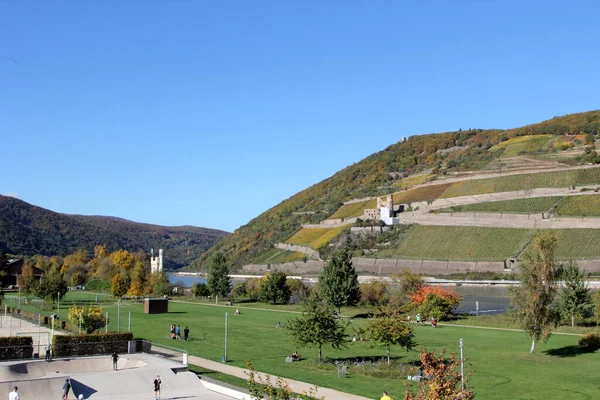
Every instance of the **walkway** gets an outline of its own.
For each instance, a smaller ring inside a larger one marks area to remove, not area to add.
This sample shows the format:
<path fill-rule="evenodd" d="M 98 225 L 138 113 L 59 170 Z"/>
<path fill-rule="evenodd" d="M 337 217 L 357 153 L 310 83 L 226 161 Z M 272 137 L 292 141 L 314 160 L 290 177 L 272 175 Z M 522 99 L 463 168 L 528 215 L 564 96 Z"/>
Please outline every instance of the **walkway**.
<path fill-rule="evenodd" d="M 193 365 L 199 366 L 210 370 L 219 372 L 244 379 L 249 378 L 246 374 L 249 370 L 242 368 L 190 355 L 188 358 L 188 362 Z M 368 398 L 342 392 L 332 389 L 319 387 L 317 393 L 317 397 L 325 397 L 326 400 L 367 400 Z M 316 385 L 284 378 L 287 381 L 292 391 L 298 393 L 307 392 Z M 277 376 L 271 375 L 271 382 L 276 382 Z"/>

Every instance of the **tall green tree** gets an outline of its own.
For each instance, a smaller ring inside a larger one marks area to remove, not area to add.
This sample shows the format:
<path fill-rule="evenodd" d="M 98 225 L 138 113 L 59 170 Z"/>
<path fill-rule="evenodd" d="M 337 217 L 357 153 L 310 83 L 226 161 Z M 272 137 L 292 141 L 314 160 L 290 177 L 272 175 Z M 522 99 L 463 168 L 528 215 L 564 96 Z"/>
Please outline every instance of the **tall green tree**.
<path fill-rule="evenodd" d="M 291 290 L 287 284 L 287 277 L 284 272 L 276 271 L 275 272 L 268 274 L 262 279 L 261 279 L 259 292 L 260 300 L 266 302 L 272 302 L 273 305 L 278 303 L 285 304 L 289 303 Z"/>
<path fill-rule="evenodd" d="M 593 308 L 590 290 L 587 287 L 584 280 L 584 274 L 575 263 L 571 262 L 562 270 L 561 276 L 563 283 L 561 298 L 561 310 L 564 316 L 570 318 L 572 328 L 575 324 L 575 317 L 583 317 L 589 315 Z"/>
<path fill-rule="evenodd" d="M 407 351 L 413 348 L 416 344 L 413 340 L 413 332 L 412 328 L 399 308 L 388 304 L 378 310 L 373 319 L 369 320 L 366 327 L 366 334 L 370 341 L 369 347 L 374 347 L 378 345 L 387 347 L 387 363 L 390 364 L 390 360 L 391 346 L 399 346 L 405 348 Z"/>
<path fill-rule="evenodd" d="M 222 253 L 218 252 L 214 254 L 208 275 L 207 283 L 212 295 L 217 296 L 226 297 L 229 293 L 231 289 L 231 280 L 228 274 L 229 270 L 225 257 Z"/>
<path fill-rule="evenodd" d="M 111 289 L 111 293 L 114 297 L 119 298 L 126 294 L 127 293 L 128 287 L 125 280 L 121 275 L 122 274 L 117 274 L 113 277 L 112 282 Z"/>
<path fill-rule="evenodd" d="M 319 351 L 319 362 L 322 363 L 322 349 L 323 345 L 330 344 L 332 348 L 339 349 L 346 347 L 347 337 L 346 329 L 348 324 L 344 322 L 341 318 L 335 315 L 334 310 L 330 305 L 324 303 L 317 297 L 313 297 L 309 302 L 304 304 L 302 316 L 290 321 L 287 329 L 299 345 L 311 347 L 318 347 Z"/>
<path fill-rule="evenodd" d="M 41 298 L 49 299 L 55 301 L 58 299 L 59 293 L 61 298 L 65 295 L 68 289 L 67 281 L 65 281 L 63 272 L 56 265 L 43 275 L 41 280 L 36 284 L 33 291 L 35 295 Z"/>
<path fill-rule="evenodd" d="M 358 276 L 355 269 L 352 264 L 351 253 L 346 249 L 335 252 L 325 266 L 319 278 L 319 290 L 320 296 L 330 304 L 337 308 L 339 314 L 341 306 L 353 306 L 357 304 L 360 299 L 360 288 L 358 282 Z"/>
<path fill-rule="evenodd" d="M 557 240 L 555 235 L 551 233 L 546 233 L 535 237 L 533 252 L 528 253 L 519 267 L 519 274 L 520 286 L 510 289 L 511 304 L 516 308 L 516 314 L 524 329 L 532 339 L 530 353 L 534 352 L 536 343 L 540 340 L 546 342 L 550 336 L 552 327 L 556 326 L 559 316 L 554 304 L 558 292 L 557 281 L 559 271 L 555 263 L 554 256 Z"/>
<path fill-rule="evenodd" d="M 36 279 L 33 270 L 33 266 L 29 262 L 25 262 L 25 263 L 22 269 L 22 273 L 18 280 L 19 286 L 23 292 L 27 293 L 32 291 L 35 287 L 36 283 Z"/>

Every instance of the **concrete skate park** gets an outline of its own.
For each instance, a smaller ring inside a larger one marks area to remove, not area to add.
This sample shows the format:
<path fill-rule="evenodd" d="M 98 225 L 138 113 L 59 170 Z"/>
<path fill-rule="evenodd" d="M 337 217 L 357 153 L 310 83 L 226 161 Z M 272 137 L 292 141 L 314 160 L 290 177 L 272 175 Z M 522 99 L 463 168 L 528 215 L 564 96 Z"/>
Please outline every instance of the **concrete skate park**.
<path fill-rule="evenodd" d="M 230 399 L 233 398 L 207 389 L 205 385 L 227 393 L 227 388 L 221 388 L 202 381 L 179 362 L 149 354 L 139 353 L 120 356 L 117 372 L 113 370 L 110 356 L 104 356 L 57 359 L 49 362 L 42 360 L 0 363 L 0 392 L 3 398 L 17 385 L 22 400 L 33 399 L 40 400 L 60 398 L 66 377 L 71 380 L 72 388 L 69 398 L 77 398 L 82 393 L 84 399 L 112 399 L 116 400 L 135 399 L 154 399 L 153 382 L 156 375 L 160 375 L 162 383 L 161 399 L 206 399 L 213 400 Z"/>

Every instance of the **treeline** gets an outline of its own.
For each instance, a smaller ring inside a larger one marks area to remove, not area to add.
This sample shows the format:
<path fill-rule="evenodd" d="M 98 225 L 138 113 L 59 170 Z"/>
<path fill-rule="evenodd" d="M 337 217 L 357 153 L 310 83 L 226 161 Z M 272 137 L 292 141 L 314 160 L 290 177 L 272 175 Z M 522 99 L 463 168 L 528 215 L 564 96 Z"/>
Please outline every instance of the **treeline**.
<path fill-rule="evenodd" d="M 64 294 L 69 286 L 77 287 L 84 286 L 90 289 L 108 291 L 116 297 L 128 296 L 135 297 L 147 295 L 157 295 L 170 294 L 172 287 L 164 273 L 150 273 L 150 259 L 144 252 L 133 253 L 122 249 L 108 253 L 106 245 L 97 245 L 94 249 L 93 257 L 89 257 L 85 250 L 79 249 L 63 258 L 59 256 L 35 256 L 25 260 L 22 275 L 17 282 L 23 291 L 33 293 L 39 297 L 57 300 L 58 293 Z M 40 282 L 34 277 L 33 266 L 45 272 Z"/>
<path fill-rule="evenodd" d="M 0 249 L 8 253 L 29 256 L 39 254 L 47 256 L 58 255 L 66 256 L 82 248 L 88 255 L 92 255 L 97 244 L 104 243 L 109 251 L 124 249 L 132 251 L 148 251 L 152 248 L 163 248 L 165 252 L 165 268 L 174 269 L 188 265 L 228 233 L 223 231 L 189 226 L 181 227 L 168 227 L 138 223 L 112 217 L 70 215 L 58 213 L 29 204 L 21 200 L 0 195 Z"/>
<path fill-rule="evenodd" d="M 435 173 L 442 174 L 460 170 L 472 170 L 481 168 L 495 158 L 488 150 L 491 146 L 518 135 L 545 133 L 551 132 L 557 134 L 590 133 L 598 135 L 597 125 L 600 120 L 600 110 L 561 117 L 526 127 L 508 130 L 493 130 L 472 129 L 436 134 L 412 136 L 406 141 L 396 143 L 340 171 L 331 177 L 300 192 L 263 213 L 224 239 L 193 263 L 193 267 L 204 270 L 208 269 L 212 255 L 220 251 L 235 268 L 249 263 L 262 253 L 270 249 L 277 242 L 283 242 L 300 229 L 300 224 L 309 222 L 313 223 L 326 218 L 341 206 L 342 202 L 350 199 L 385 194 L 398 190 L 397 179 L 430 169 Z M 310 216 L 292 214 L 298 211 L 317 211 L 318 214 Z"/>

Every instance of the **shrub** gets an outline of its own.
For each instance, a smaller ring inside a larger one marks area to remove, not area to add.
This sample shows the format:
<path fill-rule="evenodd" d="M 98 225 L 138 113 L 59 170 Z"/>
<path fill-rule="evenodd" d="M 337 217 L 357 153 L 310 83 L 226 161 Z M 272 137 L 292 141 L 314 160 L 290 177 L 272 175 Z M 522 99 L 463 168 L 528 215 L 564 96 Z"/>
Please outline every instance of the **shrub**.
<path fill-rule="evenodd" d="M 579 347 L 583 347 L 590 350 L 595 350 L 600 349 L 600 337 L 597 333 L 593 332 L 592 332 L 585 335 L 578 340 Z"/>
<path fill-rule="evenodd" d="M 99 279 L 90 279 L 86 284 L 86 289 L 91 290 L 97 290 L 110 291 L 111 287 L 111 283 L 107 281 Z"/>
<path fill-rule="evenodd" d="M 448 317 L 458 306 L 463 297 L 454 290 L 444 288 L 437 286 L 424 286 L 420 288 L 413 294 L 409 296 L 411 303 L 418 306 L 419 312 L 425 317 L 435 317 L 438 319 L 442 320 Z"/>
<path fill-rule="evenodd" d="M 76 326 L 78 327 L 81 320 L 81 328 L 88 334 L 96 331 L 105 326 L 106 322 L 106 318 L 103 313 L 102 308 L 91 306 L 88 307 L 75 305 L 69 309 L 68 318 Z"/>
<path fill-rule="evenodd" d="M 390 298 L 388 291 L 388 286 L 386 282 L 378 280 L 362 283 L 360 285 L 360 296 L 361 298 L 360 303 L 368 305 L 380 305 L 388 303 Z"/>
<path fill-rule="evenodd" d="M 32 337 L 20 336 L 14 337 L 0 337 L 0 360 L 28 359 L 33 356 L 33 342 Z"/>
<path fill-rule="evenodd" d="M 121 353 L 128 353 L 128 341 L 132 340 L 133 336 L 131 332 L 125 332 L 123 333 L 106 333 L 82 335 L 58 335 L 54 337 L 53 349 L 55 356 L 59 357 L 63 356 L 84 355 L 110 354 L 114 352 Z"/>

